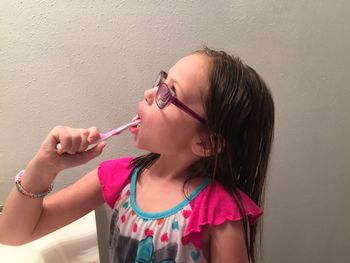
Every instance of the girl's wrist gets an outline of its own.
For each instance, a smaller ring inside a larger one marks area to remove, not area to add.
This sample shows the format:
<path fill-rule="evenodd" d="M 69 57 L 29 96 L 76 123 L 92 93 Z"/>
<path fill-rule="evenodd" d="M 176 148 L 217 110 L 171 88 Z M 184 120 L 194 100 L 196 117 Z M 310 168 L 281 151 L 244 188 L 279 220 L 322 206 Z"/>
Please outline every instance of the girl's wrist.
<path fill-rule="evenodd" d="M 18 191 L 25 196 L 32 198 L 40 198 L 44 197 L 49 194 L 52 190 L 53 189 L 53 185 L 51 183 L 48 187 L 45 192 L 34 193 L 24 188 L 22 184 L 22 180 L 24 173 L 24 169 L 17 174 L 17 175 L 15 179 L 15 184 Z"/>
<path fill-rule="evenodd" d="M 38 152 L 32 159 L 27 166 L 28 167 L 34 170 L 42 171 L 45 174 L 52 175 L 56 176 L 61 171 L 56 164 L 52 161 L 52 157 L 49 156 L 40 152 Z"/>
<path fill-rule="evenodd" d="M 52 183 L 59 172 L 58 170 L 51 166 L 46 163 L 46 165 L 40 158 L 34 157 L 29 163 L 25 169 L 21 182 L 24 188 L 29 190 L 34 193 L 43 191 L 49 187 Z"/>

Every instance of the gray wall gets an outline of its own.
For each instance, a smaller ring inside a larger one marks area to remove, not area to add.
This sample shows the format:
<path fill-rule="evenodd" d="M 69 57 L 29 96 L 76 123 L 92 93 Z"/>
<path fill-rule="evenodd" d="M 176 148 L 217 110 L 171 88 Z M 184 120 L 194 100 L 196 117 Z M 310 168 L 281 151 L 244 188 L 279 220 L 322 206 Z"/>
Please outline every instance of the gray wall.
<path fill-rule="evenodd" d="M 3 201 L 9 190 L 14 176 L 31 158 L 50 129 L 59 124 L 77 127 L 97 126 L 103 131 L 111 129 L 131 119 L 135 114 L 137 101 L 143 98 L 143 90 L 149 87 L 159 69 L 167 69 L 183 55 L 204 45 L 238 54 L 264 77 L 270 86 L 275 99 L 276 111 L 275 139 L 267 189 L 264 222 L 264 262 L 345 262 L 349 261 L 350 211 L 348 203 L 350 182 L 349 134 L 350 64 L 349 54 L 350 40 L 350 5 L 348 1 L 234 1 L 228 0 L 210 1 L 33 1 L 2 0 L 0 6 L 0 183 L 0 201 Z M 127 133 L 109 141 L 104 155 L 86 166 L 64 172 L 57 180 L 56 190 L 70 183 L 105 159 L 141 153 L 132 147 L 132 136 Z"/>

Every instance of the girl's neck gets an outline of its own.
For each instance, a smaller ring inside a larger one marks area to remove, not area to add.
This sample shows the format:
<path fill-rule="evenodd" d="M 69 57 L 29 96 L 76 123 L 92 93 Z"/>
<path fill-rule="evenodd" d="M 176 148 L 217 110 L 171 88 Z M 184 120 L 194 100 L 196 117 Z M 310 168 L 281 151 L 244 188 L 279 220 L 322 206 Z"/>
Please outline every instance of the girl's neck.
<path fill-rule="evenodd" d="M 198 160 L 197 158 L 188 158 L 188 156 L 182 158 L 178 156 L 174 157 L 175 156 L 169 156 L 161 155 L 155 162 L 147 171 L 148 176 L 154 179 L 176 180 L 176 181 L 180 180 L 182 181 L 186 179 L 188 169 L 194 162 Z"/>

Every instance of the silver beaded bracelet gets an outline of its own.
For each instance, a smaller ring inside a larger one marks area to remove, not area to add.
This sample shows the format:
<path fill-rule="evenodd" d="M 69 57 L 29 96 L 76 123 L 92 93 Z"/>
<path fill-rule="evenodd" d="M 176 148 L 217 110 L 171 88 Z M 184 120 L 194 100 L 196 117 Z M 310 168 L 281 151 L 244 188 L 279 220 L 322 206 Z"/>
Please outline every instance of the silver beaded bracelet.
<path fill-rule="evenodd" d="M 41 198 L 47 195 L 52 191 L 53 187 L 52 183 L 45 192 L 37 193 L 32 193 L 28 191 L 22 186 L 21 181 L 22 178 L 24 174 L 24 169 L 17 174 L 17 175 L 15 179 L 15 184 L 18 191 L 22 194 L 28 197 L 33 198 Z"/>

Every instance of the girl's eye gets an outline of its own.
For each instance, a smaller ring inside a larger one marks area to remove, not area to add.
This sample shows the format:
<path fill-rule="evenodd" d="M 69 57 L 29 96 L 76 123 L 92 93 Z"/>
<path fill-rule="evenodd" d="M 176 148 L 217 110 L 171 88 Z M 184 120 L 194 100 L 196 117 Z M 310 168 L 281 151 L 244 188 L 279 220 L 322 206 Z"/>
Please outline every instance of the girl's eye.
<path fill-rule="evenodd" d="M 176 97 L 176 90 L 174 86 L 173 85 L 170 89 L 173 96 Z"/>

